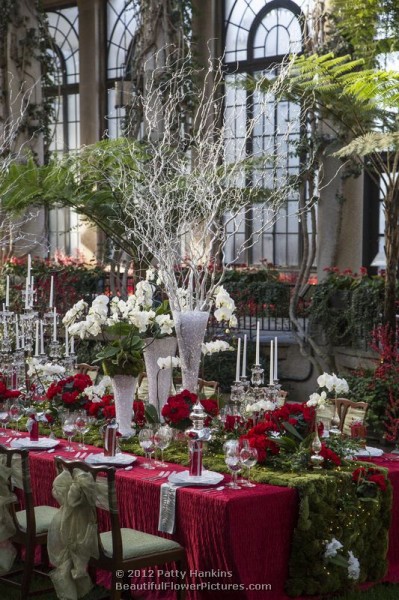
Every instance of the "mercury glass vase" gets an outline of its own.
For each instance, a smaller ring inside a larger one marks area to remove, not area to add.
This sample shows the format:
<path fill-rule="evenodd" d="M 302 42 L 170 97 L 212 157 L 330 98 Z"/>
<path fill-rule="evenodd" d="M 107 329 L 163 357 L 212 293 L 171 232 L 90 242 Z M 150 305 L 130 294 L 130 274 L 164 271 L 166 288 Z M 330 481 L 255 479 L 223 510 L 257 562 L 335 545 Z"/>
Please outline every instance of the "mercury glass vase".
<path fill-rule="evenodd" d="M 174 357 L 176 353 L 177 346 L 177 342 L 176 338 L 172 336 L 161 338 L 150 338 L 145 340 L 145 346 L 143 352 L 146 370 L 148 385 L 148 395 L 149 403 L 155 407 L 160 417 L 162 409 L 168 398 L 172 382 L 172 368 L 160 369 L 157 363 L 159 358 Z"/>
<path fill-rule="evenodd" d="M 135 431 L 132 427 L 133 411 L 133 404 L 135 392 L 137 384 L 137 378 L 129 375 L 116 375 L 111 378 L 114 395 L 116 414 L 116 419 L 119 431 L 123 437 L 129 437 L 134 435 Z"/>
<path fill-rule="evenodd" d="M 193 393 L 197 393 L 199 369 L 201 358 L 202 345 L 208 321 L 209 315 L 208 311 L 200 311 L 192 310 L 182 312 L 173 310 L 173 315 L 181 363 L 183 388 L 188 390 Z"/>

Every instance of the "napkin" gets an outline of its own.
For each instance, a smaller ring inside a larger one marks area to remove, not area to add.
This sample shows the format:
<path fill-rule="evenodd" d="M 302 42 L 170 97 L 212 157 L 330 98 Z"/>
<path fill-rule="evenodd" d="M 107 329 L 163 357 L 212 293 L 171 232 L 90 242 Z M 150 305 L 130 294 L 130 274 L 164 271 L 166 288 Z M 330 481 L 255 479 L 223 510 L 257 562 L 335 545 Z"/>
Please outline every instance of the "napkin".
<path fill-rule="evenodd" d="M 177 488 L 188 486 L 190 484 L 172 484 L 167 482 L 162 484 L 160 496 L 160 505 L 158 529 L 159 531 L 171 534 L 175 533 L 176 496 Z"/>

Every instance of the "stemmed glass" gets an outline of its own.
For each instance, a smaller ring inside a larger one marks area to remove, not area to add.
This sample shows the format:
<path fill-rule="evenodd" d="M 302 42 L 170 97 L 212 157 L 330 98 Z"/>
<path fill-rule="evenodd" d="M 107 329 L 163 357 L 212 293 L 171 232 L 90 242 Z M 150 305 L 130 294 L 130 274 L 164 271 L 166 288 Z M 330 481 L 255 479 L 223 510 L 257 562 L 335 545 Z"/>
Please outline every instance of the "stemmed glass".
<path fill-rule="evenodd" d="M 236 442 L 229 445 L 225 450 L 225 462 L 232 475 L 233 478 L 231 482 L 227 484 L 227 487 L 234 489 L 242 489 L 237 483 L 237 474 L 241 471 L 242 465 L 240 454 L 239 444 L 237 440 Z"/>
<path fill-rule="evenodd" d="M 247 480 L 242 480 L 242 487 L 255 487 L 255 484 L 250 481 L 250 476 L 251 468 L 257 463 L 258 457 L 258 453 L 256 449 L 251 447 L 247 442 L 240 452 L 240 458 L 241 462 L 248 470 L 248 476 Z"/>
<path fill-rule="evenodd" d="M 72 446 L 72 437 L 76 434 L 77 430 L 75 421 L 75 417 L 71 415 L 67 415 L 63 420 L 62 425 L 62 429 L 68 440 L 68 446 L 63 449 L 67 452 L 75 452 L 75 450 Z"/>
<path fill-rule="evenodd" d="M 89 448 L 84 443 L 84 435 L 89 432 L 90 428 L 90 424 L 89 419 L 85 411 L 80 411 L 77 416 L 75 422 L 75 427 L 76 425 L 77 432 L 81 434 L 81 442 L 78 446 L 81 450 L 86 450 Z"/>
<path fill-rule="evenodd" d="M 16 428 L 14 434 L 16 436 L 21 436 L 22 434 L 19 430 L 19 420 L 22 418 L 23 414 L 23 409 L 21 405 L 17 402 L 15 402 L 10 406 L 9 411 L 9 415 L 10 421 L 14 421 L 16 424 Z"/>
<path fill-rule="evenodd" d="M 144 468 L 151 469 L 155 469 L 155 466 L 151 462 L 151 455 L 155 452 L 154 432 L 149 428 L 143 428 L 139 433 L 139 443 L 142 449 L 144 450 L 145 456 L 148 461 L 142 465 Z"/>
<path fill-rule="evenodd" d="M 0 430 L 0 436 L 7 436 L 7 424 L 10 420 L 8 403 L 6 402 L 1 402 L 0 405 L 0 422 L 2 426 L 2 430 Z"/>
<path fill-rule="evenodd" d="M 157 430 L 154 435 L 154 439 L 155 447 L 161 451 L 161 461 L 155 461 L 156 466 L 164 467 L 168 465 L 164 462 L 163 455 L 164 450 L 170 445 L 173 436 L 173 432 L 171 428 L 167 425 L 161 425 Z"/>

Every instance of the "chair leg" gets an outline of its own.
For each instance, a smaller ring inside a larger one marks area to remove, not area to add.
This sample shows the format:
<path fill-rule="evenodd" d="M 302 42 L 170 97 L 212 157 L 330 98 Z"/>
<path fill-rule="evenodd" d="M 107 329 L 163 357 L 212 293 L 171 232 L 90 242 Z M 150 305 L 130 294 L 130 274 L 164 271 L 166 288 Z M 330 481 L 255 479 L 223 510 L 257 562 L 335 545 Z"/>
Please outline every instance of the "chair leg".
<path fill-rule="evenodd" d="M 110 599 L 111 600 L 121 600 L 122 596 L 122 590 L 118 590 L 117 587 L 117 583 L 121 584 L 121 579 L 116 577 L 116 575 L 115 570 L 112 574 L 111 582 Z"/>
<path fill-rule="evenodd" d="M 48 568 L 49 566 L 49 558 L 47 548 L 47 544 L 42 544 L 40 548 L 41 554 L 41 562 L 44 567 Z"/>
<path fill-rule="evenodd" d="M 35 544 L 28 542 L 26 546 L 25 561 L 21 583 L 20 592 L 20 596 L 21 600 L 25 600 L 28 596 L 31 583 L 34 565 L 35 551 Z"/>

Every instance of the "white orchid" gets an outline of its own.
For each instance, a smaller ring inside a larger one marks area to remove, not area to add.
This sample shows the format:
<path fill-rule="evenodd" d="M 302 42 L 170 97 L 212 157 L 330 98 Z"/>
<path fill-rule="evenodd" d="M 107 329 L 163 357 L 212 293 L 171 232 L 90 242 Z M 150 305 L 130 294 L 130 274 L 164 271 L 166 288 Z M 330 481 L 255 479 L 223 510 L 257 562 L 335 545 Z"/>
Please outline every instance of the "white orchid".
<path fill-rule="evenodd" d="M 33 358 L 27 360 L 29 367 L 27 373 L 29 377 L 36 376 L 42 377 L 41 376 L 47 377 L 60 376 L 65 373 L 65 368 L 61 365 L 54 363 L 48 363 L 42 364 L 39 359 Z"/>
<path fill-rule="evenodd" d="M 179 368 L 181 365 L 180 359 L 181 358 L 177 357 L 167 356 L 169 357 L 162 357 L 158 358 L 157 363 L 158 367 L 162 370 L 164 370 L 174 368 Z"/>
<path fill-rule="evenodd" d="M 318 386 L 322 388 L 325 387 L 329 392 L 333 392 L 337 395 L 338 394 L 345 394 L 349 392 L 349 387 L 347 382 L 344 378 L 340 378 L 334 373 L 332 374 L 324 373 L 318 377 L 317 382 Z"/>
<path fill-rule="evenodd" d="M 163 335 L 171 335 L 173 334 L 174 322 L 172 318 L 167 314 L 163 314 L 165 315 L 158 315 L 155 317 L 155 321 L 157 325 L 158 325 L 160 329 L 160 333 Z"/>
<path fill-rule="evenodd" d="M 311 394 L 308 401 L 306 403 L 307 406 L 321 408 L 325 406 L 327 399 L 327 393 L 323 391 L 322 390 L 321 394 L 315 393 Z"/>
<path fill-rule="evenodd" d="M 102 398 L 105 394 L 113 392 L 112 382 L 110 376 L 104 376 L 101 380 L 97 385 L 86 387 L 84 392 L 88 399 L 95 403 L 100 402 Z"/>
<path fill-rule="evenodd" d="M 217 353 L 226 351 L 230 351 L 234 348 L 231 346 L 226 342 L 222 340 L 218 340 L 210 342 L 202 343 L 202 353 L 205 355 Z"/>
<path fill-rule="evenodd" d="M 72 308 L 67 311 L 62 321 L 64 325 L 68 327 L 71 324 L 75 322 L 76 318 L 80 317 L 84 313 L 88 306 L 86 302 L 80 299 Z"/>

